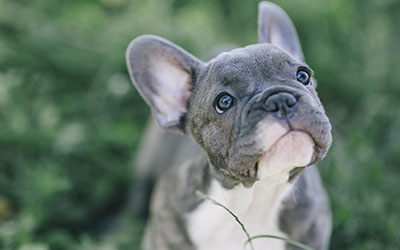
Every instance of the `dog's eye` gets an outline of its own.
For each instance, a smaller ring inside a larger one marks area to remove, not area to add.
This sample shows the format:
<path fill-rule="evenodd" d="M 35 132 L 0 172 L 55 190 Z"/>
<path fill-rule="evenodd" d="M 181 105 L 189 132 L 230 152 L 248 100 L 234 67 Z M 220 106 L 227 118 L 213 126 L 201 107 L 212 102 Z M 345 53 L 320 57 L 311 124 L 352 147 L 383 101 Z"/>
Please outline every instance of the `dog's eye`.
<path fill-rule="evenodd" d="M 299 69 L 297 72 L 296 76 L 297 80 L 298 81 L 304 85 L 306 85 L 306 86 L 310 84 L 310 74 L 306 71 L 303 69 Z"/>
<path fill-rule="evenodd" d="M 217 112 L 217 113 L 221 114 L 228 110 L 229 109 L 234 105 L 236 101 L 234 97 L 227 93 L 223 93 L 218 96 L 215 101 L 215 108 Z"/>

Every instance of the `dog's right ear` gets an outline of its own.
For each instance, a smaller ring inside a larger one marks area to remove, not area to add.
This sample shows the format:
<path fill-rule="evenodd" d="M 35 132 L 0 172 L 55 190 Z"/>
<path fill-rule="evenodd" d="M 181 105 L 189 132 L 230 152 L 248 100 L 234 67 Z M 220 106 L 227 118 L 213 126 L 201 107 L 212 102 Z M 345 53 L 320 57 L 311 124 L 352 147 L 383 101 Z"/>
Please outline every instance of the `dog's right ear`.
<path fill-rule="evenodd" d="M 304 58 L 301 47 L 296 30 L 293 24 L 290 19 L 284 11 L 276 4 L 264 1 L 259 3 L 258 10 L 258 29 L 259 43 L 270 43 L 275 45 L 279 47 L 287 52 L 292 56 L 300 61 L 304 62 Z"/>
<path fill-rule="evenodd" d="M 188 101 L 191 95 L 193 85 L 194 77 L 204 63 L 182 49 L 168 41 L 159 37 L 151 35 L 144 35 L 137 38 L 131 42 L 128 48 L 126 56 L 128 68 L 131 79 L 139 92 L 152 109 L 153 113 L 161 127 L 170 131 L 184 133 L 184 118 L 186 114 Z"/>

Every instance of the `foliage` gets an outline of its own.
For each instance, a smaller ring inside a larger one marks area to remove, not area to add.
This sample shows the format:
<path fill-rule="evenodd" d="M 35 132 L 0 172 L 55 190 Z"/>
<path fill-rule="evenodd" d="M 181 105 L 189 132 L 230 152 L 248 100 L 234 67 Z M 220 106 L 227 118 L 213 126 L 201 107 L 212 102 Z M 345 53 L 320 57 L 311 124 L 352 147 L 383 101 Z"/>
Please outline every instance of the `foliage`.
<path fill-rule="evenodd" d="M 124 204 L 131 185 L 132 163 L 149 111 L 131 85 L 126 72 L 124 54 L 130 40 L 143 33 L 158 34 L 176 43 L 204 60 L 208 59 L 214 49 L 225 44 L 240 46 L 256 42 L 256 21 L 257 1 L 223 0 L 148 0 L 83 0 L 79 1 L 11 0 L 0 0 L 0 249 L 132 249 L 140 240 L 143 224 L 140 219 L 128 215 L 125 229 L 111 236 L 99 239 L 95 235 L 111 215 Z M 334 127 L 334 143 L 332 149 L 320 167 L 332 203 L 334 222 L 332 249 L 397 249 L 400 244 L 399 226 L 400 222 L 399 178 L 400 152 L 400 75 L 399 49 L 400 39 L 400 2 L 395 0 L 305 0 L 289 1 L 275 1 L 288 12 L 297 27 L 307 60 L 316 73 L 319 93 Z"/>

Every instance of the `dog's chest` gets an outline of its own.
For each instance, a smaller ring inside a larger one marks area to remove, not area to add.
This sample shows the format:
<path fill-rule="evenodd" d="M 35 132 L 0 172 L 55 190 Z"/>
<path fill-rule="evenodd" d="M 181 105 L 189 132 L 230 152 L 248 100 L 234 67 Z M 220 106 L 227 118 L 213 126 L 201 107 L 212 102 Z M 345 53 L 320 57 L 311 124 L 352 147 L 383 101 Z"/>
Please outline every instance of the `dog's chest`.
<path fill-rule="evenodd" d="M 239 219 L 244 225 L 251 237 L 252 236 L 267 234 L 284 237 L 286 235 L 279 230 L 279 213 L 280 205 L 284 195 L 289 191 L 290 184 L 283 184 L 273 188 L 258 182 L 254 187 L 249 189 L 242 186 L 229 190 L 224 189 L 215 179 L 211 184 L 210 189 L 209 196 L 229 208 Z M 197 250 L 236 250 L 251 249 L 249 245 L 245 248 L 244 244 L 247 238 L 245 233 L 241 227 L 229 213 L 224 209 L 207 200 L 187 216 L 187 224 L 189 236 Z M 253 241 L 254 250 L 281 250 L 285 249 L 285 242 L 276 239 L 260 238 Z"/>

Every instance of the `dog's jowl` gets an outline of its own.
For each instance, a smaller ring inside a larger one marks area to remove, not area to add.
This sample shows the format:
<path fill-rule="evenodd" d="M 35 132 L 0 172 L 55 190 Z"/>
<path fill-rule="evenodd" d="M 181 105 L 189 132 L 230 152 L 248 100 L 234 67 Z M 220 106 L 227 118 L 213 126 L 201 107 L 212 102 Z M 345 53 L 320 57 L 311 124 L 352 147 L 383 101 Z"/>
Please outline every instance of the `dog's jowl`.
<path fill-rule="evenodd" d="M 331 231 L 331 219 L 329 203 L 315 164 L 323 158 L 331 144 L 331 126 L 315 90 L 316 84 L 312 70 L 305 62 L 294 26 L 282 9 L 271 3 L 263 2 L 259 4 L 258 30 L 260 43 L 221 54 L 207 62 L 201 61 L 181 48 L 162 38 L 150 35 L 141 36 L 132 41 L 127 52 L 128 68 L 134 85 L 151 108 L 158 125 L 150 124 L 145 135 L 143 145 L 138 155 L 138 183 L 144 194 L 154 186 L 151 199 L 150 217 L 143 243 L 144 250 L 228 250 L 243 249 L 247 236 L 241 227 L 229 213 L 222 208 L 195 194 L 200 191 L 229 208 L 242 221 L 250 236 L 270 234 L 298 241 L 316 249 L 327 249 Z M 255 250 L 265 250 L 296 249 L 296 247 L 278 239 L 260 238 L 251 241 Z M 145 194 L 138 200 L 138 206 L 145 204 Z"/>

